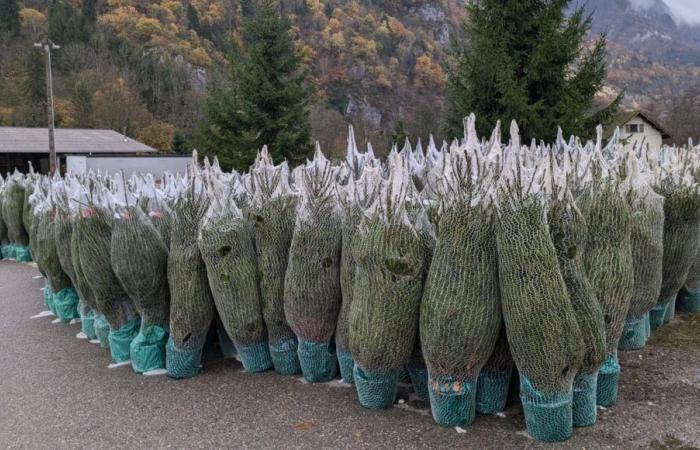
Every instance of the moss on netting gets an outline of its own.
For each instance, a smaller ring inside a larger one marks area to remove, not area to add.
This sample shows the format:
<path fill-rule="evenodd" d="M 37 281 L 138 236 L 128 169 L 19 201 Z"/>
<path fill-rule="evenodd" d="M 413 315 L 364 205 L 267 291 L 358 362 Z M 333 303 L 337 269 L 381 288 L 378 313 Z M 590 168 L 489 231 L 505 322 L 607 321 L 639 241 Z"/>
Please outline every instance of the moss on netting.
<path fill-rule="evenodd" d="M 111 260 L 115 275 L 128 295 L 133 301 L 142 321 L 141 326 L 143 330 L 149 326 L 156 325 L 162 328 L 167 328 L 169 320 L 170 293 L 167 276 L 168 251 L 159 233 L 143 211 L 135 206 L 129 206 L 120 211 L 120 218 L 113 220 L 110 248 Z"/>
<path fill-rule="evenodd" d="M 353 358 L 365 371 L 388 371 L 400 368 L 407 363 L 413 351 L 418 327 L 418 316 L 423 283 L 425 252 L 419 236 L 411 226 L 403 223 L 386 223 L 379 217 L 367 220 L 355 234 L 352 245 L 352 251 L 356 266 L 356 270 L 349 324 L 349 343 Z"/>
<path fill-rule="evenodd" d="M 606 337 L 606 353 L 609 358 L 616 351 L 624 326 L 629 309 L 634 287 L 634 273 L 631 243 L 631 212 L 627 201 L 620 195 L 619 188 L 613 180 L 594 183 L 580 198 L 578 203 L 586 221 L 588 229 L 584 259 L 584 267 L 604 314 Z"/>
<path fill-rule="evenodd" d="M 427 278 L 421 306 L 421 338 L 423 354 L 431 376 L 451 375 L 461 380 L 475 378 L 492 353 L 497 339 L 502 318 L 498 286 L 498 270 L 493 218 L 490 208 L 479 205 L 474 207 L 469 206 L 468 199 L 456 202 L 442 214 L 439 224 L 440 231 Z"/>
<path fill-rule="evenodd" d="M 112 219 L 108 210 L 103 207 L 94 205 L 84 208 L 81 212 L 82 218 L 77 223 L 74 233 L 79 232 L 79 250 L 81 269 L 94 295 L 95 302 L 99 312 L 105 316 L 111 330 L 118 330 L 139 317 L 134 305 L 114 272 L 111 260 L 111 223 Z"/>
<path fill-rule="evenodd" d="M 506 198 L 500 208 L 496 229 L 500 289 L 503 312 L 511 353 L 521 375 L 527 378 L 537 391 L 547 394 L 570 393 L 574 376 L 581 366 L 584 345 L 580 329 L 559 267 L 556 250 L 550 236 L 545 216 L 544 204 L 530 195 L 523 198 Z"/>
<path fill-rule="evenodd" d="M 606 334 L 603 310 L 596 295 L 594 287 L 587 276 L 584 264 L 584 256 L 587 251 L 587 242 L 589 234 L 589 229 L 583 216 L 570 199 L 566 198 L 562 200 L 553 199 L 548 214 L 550 233 L 556 251 L 561 273 L 568 291 L 570 303 L 574 311 L 584 344 L 584 351 L 581 372 L 590 373 L 596 372 L 606 358 Z"/>

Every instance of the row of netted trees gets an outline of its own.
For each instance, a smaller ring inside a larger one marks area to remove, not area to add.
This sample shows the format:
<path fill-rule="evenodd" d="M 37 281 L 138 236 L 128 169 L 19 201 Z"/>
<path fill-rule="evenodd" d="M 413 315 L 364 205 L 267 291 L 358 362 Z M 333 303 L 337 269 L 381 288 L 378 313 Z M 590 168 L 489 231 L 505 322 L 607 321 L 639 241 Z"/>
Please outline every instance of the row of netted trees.
<path fill-rule="evenodd" d="M 616 136 L 604 147 L 599 133 L 595 143 L 559 137 L 553 145 L 521 144 L 515 123 L 506 146 L 497 126 L 489 140 L 476 138 L 473 115 L 465 123 L 465 139 L 448 145 L 394 149 L 385 162 L 357 149 L 351 131 L 346 161 L 334 165 L 317 149 L 313 160 L 290 171 L 285 163 L 275 166 L 264 148 L 247 174 L 222 172 L 217 163 L 192 164 L 185 176 L 167 176 L 158 184 L 151 177 L 96 174 L 58 178 L 13 174 L 1 185 L 3 253 L 15 258 L 26 243 L 46 280 L 46 305 L 62 320 L 82 319 L 81 336 L 109 348 L 115 364 L 131 364 L 137 373 L 165 372 L 179 379 L 196 375 L 210 328 L 217 329 L 223 355 L 237 357 L 248 372 L 275 371 L 285 376 L 302 372 L 308 382 L 328 382 L 340 374 L 344 382 L 354 384 L 361 404 L 374 410 L 392 406 L 400 380 L 411 382 L 417 395 L 430 402 L 434 420 L 442 426 L 469 426 L 477 413 L 493 414 L 504 410 L 511 385 L 518 386 L 529 434 L 540 440 L 566 440 L 575 426 L 590 426 L 596 422 L 596 405 L 615 405 L 620 370 L 616 351 L 643 348 L 651 331 L 671 320 L 676 306 L 688 312 L 700 312 L 700 189 L 700 154 L 694 147 L 624 150 Z"/>

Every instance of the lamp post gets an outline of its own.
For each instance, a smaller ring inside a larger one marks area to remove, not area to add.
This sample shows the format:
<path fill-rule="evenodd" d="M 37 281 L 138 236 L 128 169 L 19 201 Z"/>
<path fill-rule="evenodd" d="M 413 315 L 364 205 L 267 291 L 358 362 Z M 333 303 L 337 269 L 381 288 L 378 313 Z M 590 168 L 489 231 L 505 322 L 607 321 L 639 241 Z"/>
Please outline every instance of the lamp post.
<path fill-rule="evenodd" d="M 49 153 L 50 175 L 54 174 L 58 166 L 55 148 L 54 131 L 54 109 L 52 83 L 51 58 L 51 51 L 54 50 L 60 49 L 60 47 L 54 43 L 47 37 L 40 42 L 34 44 L 35 47 L 42 49 L 45 53 L 47 58 L 46 67 L 46 84 L 47 106 L 48 129 L 49 139 Z"/>

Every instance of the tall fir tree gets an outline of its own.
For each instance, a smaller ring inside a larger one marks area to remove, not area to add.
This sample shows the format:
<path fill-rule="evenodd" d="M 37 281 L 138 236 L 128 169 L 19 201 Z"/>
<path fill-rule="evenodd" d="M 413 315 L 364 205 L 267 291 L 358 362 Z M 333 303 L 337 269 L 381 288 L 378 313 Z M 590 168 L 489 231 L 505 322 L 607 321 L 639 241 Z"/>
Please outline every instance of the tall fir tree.
<path fill-rule="evenodd" d="M 19 13 L 20 9 L 17 0 L 0 0 L 0 33 L 6 33 L 12 36 L 16 36 L 20 34 L 21 28 L 20 14 Z"/>
<path fill-rule="evenodd" d="M 455 64 L 449 69 L 447 133 L 454 138 L 463 134 L 463 118 L 472 112 L 476 113 L 478 133 L 488 135 L 499 119 L 506 124 L 513 119 L 517 121 L 525 139 L 554 139 L 559 125 L 566 134 L 591 136 L 597 124 L 606 124 L 611 120 L 622 99 L 623 93 L 606 106 L 594 112 L 596 95 L 603 87 L 606 76 L 607 40 L 602 34 L 589 48 L 586 44 L 586 37 L 591 27 L 591 17 L 580 7 L 567 17 L 566 12 L 570 0 L 476 0 L 467 4 L 469 19 L 465 26 L 465 42 L 455 43 Z"/>
<path fill-rule="evenodd" d="M 267 145 L 274 160 L 278 162 L 286 158 L 292 165 L 301 163 L 313 153 L 308 103 L 309 91 L 306 81 L 307 75 L 290 34 L 290 24 L 288 19 L 280 14 L 278 1 L 273 0 L 255 0 L 252 18 L 245 18 L 242 47 L 233 50 L 229 56 L 231 68 L 231 86 L 227 88 L 216 87 L 210 90 L 205 109 L 206 123 L 202 143 L 205 153 L 216 155 L 224 167 L 234 167 L 240 170 L 246 169 L 253 163 L 257 150 Z"/>
<path fill-rule="evenodd" d="M 65 45 L 75 42 L 88 42 L 90 37 L 89 22 L 79 9 L 75 8 L 71 3 L 65 0 L 53 0 L 48 9 L 48 33 L 50 38 L 56 43 L 60 45 Z"/>

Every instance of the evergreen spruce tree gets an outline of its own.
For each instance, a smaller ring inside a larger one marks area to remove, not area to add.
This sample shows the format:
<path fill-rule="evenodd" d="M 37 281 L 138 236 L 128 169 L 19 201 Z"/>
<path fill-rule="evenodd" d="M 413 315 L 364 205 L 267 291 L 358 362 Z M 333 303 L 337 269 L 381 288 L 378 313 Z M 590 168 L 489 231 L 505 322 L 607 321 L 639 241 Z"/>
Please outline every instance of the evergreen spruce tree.
<path fill-rule="evenodd" d="M 174 153 L 183 154 L 188 153 L 187 149 L 186 140 L 184 134 L 180 130 L 176 130 L 173 136 L 172 143 L 172 150 Z"/>
<path fill-rule="evenodd" d="M 81 12 L 66 0 L 53 0 L 48 9 L 48 33 L 51 40 L 60 45 L 65 45 L 75 42 L 87 42 L 90 37 L 88 22 Z"/>
<path fill-rule="evenodd" d="M 507 124 L 512 119 L 517 120 L 526 142 L 532 138 L 551 140 L 555 138 L 558 125 L 567 134 L 591 136 L 597 123 L 606 124 L 611 120 L 622 98 L 622 93 L 609 105 L 594 112 L 594 98 L 603 86 L 606 75 L 606 36 L 602 35 L 587 49 L 585 38 L 591 27 L 591 18 L 580 6 L 567 18 L 566 10 L 570 0 L 476 0 L 467 4 L 469 19 L 465 26 L 466 42 L 455 44 L 455 64 L 449 69 L 447 133 L 454 138 L 463 134 L 463 118 L 472 112 L 477 114 L 477 127 L 480 134 L 488 135 L 498 119 Z"/>
<path fill-rule="evenodd" d="M 280 14 L 278 2 L 274 0 L 256 0 L 252 17 L 245 19 L 242 48 L 233 50 L 229 56 L 231 68 L 231 88 L 214 87 L 209 93 L 205 110 L 206 122 L 202 145 L 205 153 L 217 155 L 223 167 L 234 167 L 240 170 L 246 169 L 253 163 L 257 150 L 267 145 L 274 160 L 278 162 L 286 158 L 293 166 L 302 162 L 313 153 L 310 128 L 308 103 L 309 93 L 306 84 L 307 71 L 303 68 L 290 34 L 290 25 L 288 19 Z"/>
<path fill-rule="evenodd" d="M 20 9 L 17 0 L 0 0 L 0 33 L 6 33 L 12 36 L 18 36 L 21 30 L 21 25 L 19 11 Z"/>

